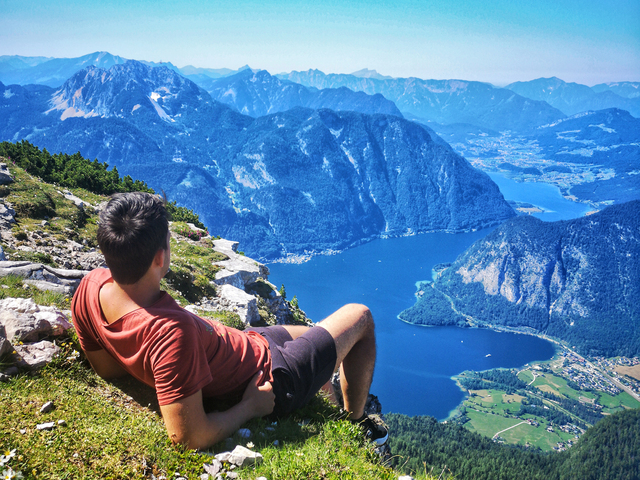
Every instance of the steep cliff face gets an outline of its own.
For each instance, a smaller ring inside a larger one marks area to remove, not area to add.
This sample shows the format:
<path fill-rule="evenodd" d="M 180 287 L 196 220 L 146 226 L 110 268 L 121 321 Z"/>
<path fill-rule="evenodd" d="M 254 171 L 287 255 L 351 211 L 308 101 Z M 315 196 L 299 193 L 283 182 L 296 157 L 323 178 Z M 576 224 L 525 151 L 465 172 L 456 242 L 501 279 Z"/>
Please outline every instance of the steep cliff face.
<path fill-rule="evenodd" d="M 234 185 L 234 207 L 242 211 L 248 210 L 265 219 L 271 230 L 287 250 L 295 252 L 342 248 L 363 238 L 379 235 L 393 235 L 430 230 L 458 231 L 475 228 L 514 216 L 497 188 L 484 173 L 474 169 L 443 142 L 435 142 L 428 131 L 418 125 L 393 116 L 296 109 L 288 112 L 259 118 L 243 133 L 237 149 L 221 166 L 220 176 L 227 175 L 226 185 Z M 237 238 L 237 231 L 224 232 L 227 237 Z"/>
<path fill-rule="evenodd" d="M 610 207 L 599 213 L 571 221 L 545 223 L 532 217 L 519 217 L 508 222 L 468 249 L 430 285 L 424 286 L 427 293 L 416 305 L 402 313 L 402 319 L 425 324 L 460 323 L 460 315 L 465 315 L 466 321 L 515 327 L 526 327 L 564 339 L 579 347 L 584 353 L 637 354 L 640 350 L 640 286 L 638 282 L 640 278 L 640 202 L 636 201 Z M 455 309 L 455 315 L 438 313 L 444 304 Z M 442 305 L 429 314 L 428 303 Z"/>

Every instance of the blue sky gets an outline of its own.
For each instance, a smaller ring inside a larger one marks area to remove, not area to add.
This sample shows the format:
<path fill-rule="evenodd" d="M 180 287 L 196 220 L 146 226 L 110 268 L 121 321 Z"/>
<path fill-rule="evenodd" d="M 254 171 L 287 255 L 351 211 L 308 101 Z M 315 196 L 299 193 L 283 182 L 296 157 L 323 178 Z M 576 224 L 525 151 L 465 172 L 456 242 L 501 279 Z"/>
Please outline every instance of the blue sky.
<path fill-rule="evenodd" d="M 589 85 L 614 81 L 640 81 L 640 0 L 603 1 L 545 0 L 518 3 L 511 0 L 458 1 L 432 0 L 337 1 L 243 0 L 229 1 L 103 0 L 99 2 L 70 0 L 0 0 L 0 55 L 75 57 L 98 51 L 105 51 L 127 58 L 171 62 L 180 67 L 187 65 L 214 68 L 237 68 L 246 64 L 276 73 L 317 68 L 327 73 L 349 73 L 364 68 L 375 69 L 382 74 L 400 77 L 479 80 L 501 85 L 551 76 Z"/>

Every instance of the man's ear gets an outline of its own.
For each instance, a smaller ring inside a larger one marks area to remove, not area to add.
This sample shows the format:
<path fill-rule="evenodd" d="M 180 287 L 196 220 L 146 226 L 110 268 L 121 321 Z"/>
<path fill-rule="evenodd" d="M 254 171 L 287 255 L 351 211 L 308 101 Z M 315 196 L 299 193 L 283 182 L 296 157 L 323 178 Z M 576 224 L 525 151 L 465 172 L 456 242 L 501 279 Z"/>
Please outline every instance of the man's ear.
<path fill-rule="evenodd" d="M 164 259 L 166 251 L 166 249 L 159 249 L 156 253 L 153 260 L 153 265 L 156 266 L 162 267 L 164 264 Z"/>

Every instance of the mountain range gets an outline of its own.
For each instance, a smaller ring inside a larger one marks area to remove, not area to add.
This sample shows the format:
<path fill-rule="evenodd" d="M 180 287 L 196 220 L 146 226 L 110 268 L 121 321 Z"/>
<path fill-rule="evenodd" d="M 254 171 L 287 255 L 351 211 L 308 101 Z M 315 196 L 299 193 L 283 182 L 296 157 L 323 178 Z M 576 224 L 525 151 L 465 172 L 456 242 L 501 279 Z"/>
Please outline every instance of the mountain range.
<path fill-rule="evenodd" d="M 254 117 L 285 111 L 298 106 L 314 109 L 326 108 L 337 111 L 355 111 L 372 114 L 378 113 L 402 116 L 396 105 L 379 94 L 369 95 L 362 92 L 355 92 L 345 87 L 324 89 L 320 90 L 277 78 L 262 70 L 256 72 L 246 69 L 238 73 L 216 80 L 201 82 L 196 82 L 206 90 L 214 100 L 227 104 L 239 112 Z"/>
<path fill-rule="evenodd" d="M 584 354 L 612 357 L 618 355 L 634 356 L 640 354 L 640 285 L 637 281 L 640 277 L 640 200 L 609 207 L 595 214 L 568 221 L 545 222 L 530 216 L 517 217 L 506 222 L 483 239 L 478 241 L 457 258 L 453 264 L 440 265 L 435 268 L 435 281 L 422 283 L 416 304 L 400 314 L 400 318 L 408 322 L 427 325 L 461 325 L 502 326 L 542 333 L 564 340 Z"/>
<path fill-rule="evenodd" d="M 526 82 L 516 82 L 504 87 L 525 97 L 535 100 L 544 101 L 567 115 L 573 115 L 587 111 L 615 108 L 626 110 L 636 117 L 640 117 L 640 98 L 638 94 L 640 83 L 626 82 L 622 84 L 602 84 L 592 87 L 575 83 L 568 83 L 556 77 L 542 78 Z"/>
<path fill-rule="evenodd" d="M 365 68 L 351 74 L 325 74 L 318 70 L 277 74 L 281 80 L 289 80 L 299 85 L 282 92 L 282 85 L 277 85 L 273 78 L 263 83 L 268 93 L 248 84 L 251 74 L 235 79 L 231 88 L 241 93 L 240 105 L 235 105 L 230 93 L 224 98 L 223 83 L 216 85 L 221 79 L 247 71 L 253 71 L 246 65 L 237 70 L 225 68 L 214 69 L 189 66 L 179 68 L 167 62 L 158 63 L 141 61 L 150 67 L 165 66 L 190 79 L 212 94 L 213 98 L 234 106 L 238 111 L 255 116 L 282 110 L 288 106 L 304 106 L 310 108 L 334 108 L 337 100 L 331 99 L 331 105 L 320 102 L 306 103 L 304 98 L 295 99 L 296 93 L 303 86 L 321 90 L 345 87 L 355 92 L 362 92 L 372 95 L 380 94 L 395 104 L 405 117 L 421 122 L 445 124 L 463 123 L 498 131 L 509 130 L 522 132 L 538 126 L 551 123 L 564 117 L 587 111 L 614 108 L 625 110 L 637 117 L 640 113 L 640 82 L 613 82 L 592 87 L 575 83 L 568 83 L 555 77 L 513 83 L 504 88 L 498 88 L 486 83 L 461 80 L 427 80 L 416 78 L 393 78 Z M 79 70 L 91 65 L 105 68 L 124 63 L 126 59 L 102 51 L 76 58 L 61 58 L 0 56 L 0 81 L 6 84 L 40 84 L 57 87 Z M 392 113 L 390 109 L 378 113 Z M 313 92 L 301 93 L 305 97 Z"/>
<path fill-rule="evenodd" d="M 424 122 L 433 122 L 445 124 L 465 123 L 496 130 L 526 130 L 564 118 L 565 114 L 545 102 L 528 99 L 509 90 L 495 87 L 487 83 L 461 80 L 425 80 L 417 78 L 405 78 L 379 79 L 374 77 L 366 78 L 345 74 L 325 74 L 317 69 L 301 72 L 293 72 L 276 76 L 304 85 L 321 89 L 346 87 L 352 90 L 373 94 L 380 93 L 386 98 L 393 101 L 406 118 Z"/>
<path fill-rule="evenodd" d="M 91 66 L 77 72 L 58 89 L 42 86 L 0 85 L 0 139 L 14 141 L 25 139 L 52 152 L 80 152 L 83 156 L 104 161 L 135 178 L 143 180 L 157 190 L 164 189 L 172 200 L 194 210 L 213 233 L 239 240 L 247 253 L 262 258 L 344 248 L 373 237 L 436 230 L 461 231 L 496 224 L 515 214 L 488 176 L 472 167 L 431 130 L 397 116 L 299 108 L 256 118 L 243 115 L 212 99 L 206 91 L 168 67 L 152 67 L 133 60 L 104 69 Z"/>

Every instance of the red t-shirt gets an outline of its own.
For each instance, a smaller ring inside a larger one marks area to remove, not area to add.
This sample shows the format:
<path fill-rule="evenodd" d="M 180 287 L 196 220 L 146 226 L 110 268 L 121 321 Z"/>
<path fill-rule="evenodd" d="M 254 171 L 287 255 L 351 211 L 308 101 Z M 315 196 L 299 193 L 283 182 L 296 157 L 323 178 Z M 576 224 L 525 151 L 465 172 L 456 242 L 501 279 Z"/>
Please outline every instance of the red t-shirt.
<path fill-rule="evenodd" d="M 86 351 L 106 350 L 132 375 L 155 389 L 160 405 L 166 405 L 194 394 L 202 388 L 203 397 L 226 401 L 240 399 L 250 380 L 260 371 L 264 372 L 262 381 L 273 381 L 271 373 L 271 357 L 267 340 L 255 332 L 244 332 L 227 327 L 216 321 L 201 318 L 183 309 L 165 292 L 151 307 L 136 309 L 110 324 L 106 321 L 100 305 L 99 292 L 102 286 L 112 280 L 108 269 L 96 269 L 88 274 L 79 285 L 72 302 L 73 321 L 82 348 Z"/>

